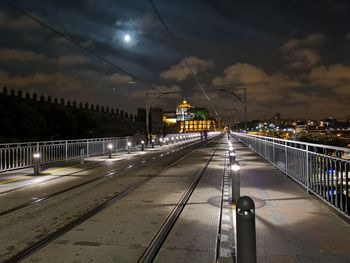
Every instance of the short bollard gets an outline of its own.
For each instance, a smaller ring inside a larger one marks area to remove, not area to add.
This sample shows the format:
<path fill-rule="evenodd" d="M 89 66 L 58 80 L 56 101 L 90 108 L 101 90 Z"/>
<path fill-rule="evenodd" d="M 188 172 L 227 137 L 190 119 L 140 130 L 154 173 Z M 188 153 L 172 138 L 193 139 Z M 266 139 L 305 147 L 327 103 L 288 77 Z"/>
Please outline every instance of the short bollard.
<path fill-rule="evenodd" d="M 170 138 L 172 139 L 172 144 L 174 144 L 175 137 L 174 139 L 174 137 Z"/>
<path fill-rule="evenodd" d="M 155 140 L 153 138 L 151 141 L 151 147 L 154 148 L 155 144 Z"/>
<path fill-rule="evenodd" d="M 113 144 L 109 143 L 111 144 L 108 144 L 107 149 L 108 147 L 108 158 L 112 158 L 112 156 Z"/>
<path fill-rule="evenodd" d="M 131 142 L 127 142 L 127 148 L 128 154 L 130 154 L 130 150 Z"/>
<path fill-rule="evenodd" d="M 40 174 L 40 158 L 41 156 L 39 152 L 37 152 L 33 154 L 33 161 L 34 171 L 34 175 L 36 176 Z"/>
<path fill-rule="evenodd" d="M 229 159 L 230 163 L 234 162 L 236 159 L 236 154 L 233 150 L 232 152 L 229 152 Z"/>
<path fill-rule="evenodd" d="M 236 161 L 235 161 L 230 164 L 231 181 L 232 191 L 232 202 L 237 202 L 240 197 L 240 166 L 238 162 Z"/>
<path fill-rule="evenodd" d="M 145 141 L 143 139 L 141 142 L 141 151 L 144 151 L 145 147 L 144 149 L 145 145 Z"/>
<path fill-rule="evenodd" d="M 80 164 L 83 165 L 84 165 L 84 159 L 85 153 L 84 148 L 80 148 Z"/>
<path fill-rule="evenodd" d="M 163 138 L 159 138 L 159 143 L 161 147 L 163 143 Z"/>
<path fill-rule="evenodd" d="M 236 209 L 237 234 L 237 263 L 257 263 L 256 250 L 256 240 L 255 217 L 255 207 L 254 202 L 251 198 L 247 196 L 243 196 L 238 199 Z"/>

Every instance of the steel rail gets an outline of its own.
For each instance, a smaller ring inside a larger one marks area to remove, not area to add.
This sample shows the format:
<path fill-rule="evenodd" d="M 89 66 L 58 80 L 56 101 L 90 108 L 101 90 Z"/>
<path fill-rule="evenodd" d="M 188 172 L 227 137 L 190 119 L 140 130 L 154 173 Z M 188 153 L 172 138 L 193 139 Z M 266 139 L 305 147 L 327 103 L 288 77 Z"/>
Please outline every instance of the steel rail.
<path fill-rule="evenodd" d="M 143 253 L 140 257 L 137 262 L 144 263 L 153 262 L 158 252 L 165 241 L 171 230 L 176 223 L 176 222 L 187 203 L 202 177 L 206 171 L 219 146 L 221 141 L 221 139 L 216 148 L 210 156 L 201 170 L 196 176 L 195 178 L 185 191 L 184 193 L 178 202 L 170 212 L 167 217 L 154 236 Z"/>
<path fill-rule="evenodd" d="M 156 156 L 154 156 L 158 154 L 153 154 L 155 155 L 150 157 L 146 159 L 143 159 L 139 162 L 136 161 L 136 164 L 130 167 L 130 163 L 121 168 L 117 170 L 112 170 L 98 177 L 75 185 L 47 195 L 43 197 L 36 200 L 30 201 L 8 209 L 0 211 L 0 217 L 17 211 L 37 204 L 59 195 L 78 188 L 99 180 L 104 179 L 108 179 L 115 176 L 117 173 L 122 172 L 128 168 L 132 168 L 134 169 L 140 166 L 145 166 L 147 162 L 153 162 L 165 155 L 163 154 Z M 55 180 L 78 173 L 89 170 L 92 170 L 101 167 L 105 165 L 106 161 L 105 160 L 102 164 L 92 167 L 60 176 L 55 178 L 49 179 L 46 182 Z M 196 144 L 201 141 L 196 141 L 189 144 L 174 149 L 167 153 L 173 153 L 177 151 L 191 146 Z M 10 192 L 17 190 L 22 190 L 26 187 L 18 188 L 13 189 L 0 193 L 0 195 L 6 193 Z M 121 162 L 127 161 L 129 160 L 121 160 Z M 28 186 L 27 188 L 34 187 L 32 186 Z"/>
<path fill-rule="evenodd" d="M 120 192 L 114 193 L 110 198 L 96 206 L 94 208 L 73 220 L 64 226 L 60 228 L 46 237 L 34 243 L 9 259 L 5 262 L 12 263 L 19 262 L 23 260 L 55 240 L 78 226 L 107 208 L 116 203 L 122 199 L 148 181 L 157 176 L 162 172 L 172 167 L 196 151 L 200 148 L 209 143 L 216 138 L 216 136 L 209 141 L 200 144 L 200 146 L 192 150 L 188 153 L 184 155 L 172 162 L 172 163 L 161 169 L 153 175 L 149 176 L 142 180 L 136 183 L 124 190 Z"/>

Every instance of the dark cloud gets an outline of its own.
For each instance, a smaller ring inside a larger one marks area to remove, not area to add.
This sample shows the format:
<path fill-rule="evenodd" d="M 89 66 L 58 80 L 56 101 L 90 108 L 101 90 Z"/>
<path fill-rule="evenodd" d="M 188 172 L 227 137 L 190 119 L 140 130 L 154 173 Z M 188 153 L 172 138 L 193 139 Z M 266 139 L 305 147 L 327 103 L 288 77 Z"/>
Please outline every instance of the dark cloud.
<path fill-rule="evenodd" d="M 68 35 L 90 50 L 132 73 L 145 82 L 133 83 L 132 79 L 83 51 L 65 39 L 47 30 L 1 2 L 0 23 L 0 33 L 2 37 L 0 44 L 0 83 L 11 88 L 18 88 L 95 103 L 123 107 L 128 111 L 134 112 L 138 106 L 144 106 L 145 92 L 153 89 L 175 91 L 179 93 L 163 97 L 155 102 L 166 107 L 175 107 L 176 101 L 185 96 L 194 104 L 211 108 L 202 93 L 198 91 L 189 72 L 183 64 L 183 55 L 187 57 L 198 79 L 205 89 L 245 87 L 248 92 L 248 110 L 250 118 L 264 117 L 268 114 L 278 111 L 287 116 L 309 117 L 320 118 L 330 114 L 341 116 L 348 114 L 347 103 L 349 96 L 350 73 L 349 18 L 350 5 L 348 1 L 334 0 L 286 1 L 274 0 L 270 1 L 208 0 L 182 1 L 174 0 L 165 1 L 153 0 L 179 44 L 181 52 L 167 34 L 147 1 L 110 0 L 94 1 L 42 0 L 34 1 L 14 0 L 13 3 L 58 30 Z M 226 94 L 210 91 L 210 95 L 214 104 L 220 109 L 241 108 L 241 103 Z M 123 41 L 125 33 L 132 37 L 128 44 Z M 319 107 L 327 102 L 333 109 Z"/>

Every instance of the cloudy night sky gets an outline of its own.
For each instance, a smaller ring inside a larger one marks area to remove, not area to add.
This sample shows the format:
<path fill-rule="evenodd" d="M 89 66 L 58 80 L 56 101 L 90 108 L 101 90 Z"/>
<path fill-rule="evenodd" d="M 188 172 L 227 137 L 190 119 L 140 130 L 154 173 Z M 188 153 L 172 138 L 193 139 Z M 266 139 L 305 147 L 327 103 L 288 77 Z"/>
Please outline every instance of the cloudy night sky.
<path fill-rule="evenodd" d="M 185 0 L 153 1 L 177 42 L 170 38 L 148 0 L 97 0 L 71 1 L 65 0 L 9 1 L 16 6 L 60 32 L 69 36 L 80 45 L 135 76 L 131 77 L 106 64 L 62 37 L 30 19 L 0 0 L 0 85 L 11 89 L 34 92 L 60 98 L 116 107 L 136 114 L 137 107 L 145 107 L 145 92 L 154 90 L 181 92 L 155 100 L 153 105 L 161 107 L 165 110 L 174 110 L 180 99 L 186 97 L 193 106 L 211 107 L 204 94 L 200 92 L 184 62 L 186 58 L 201 85 L 207 92 L 216 110 L 220 113 L 236 108 L 241 109 L 241 103 L 231 95 L 209 89 L 231 89 L 243 87 L 247 89 L 248 99 L 248 119 L 271 118 L 277 111 L 285 118 L 324 118 L 328 116 L 345 117 L 350 115 L 350 1 L 331 0 L 285 1 Z M 123 41 L 126 34 L 130 36 L 130 42 Z"/>

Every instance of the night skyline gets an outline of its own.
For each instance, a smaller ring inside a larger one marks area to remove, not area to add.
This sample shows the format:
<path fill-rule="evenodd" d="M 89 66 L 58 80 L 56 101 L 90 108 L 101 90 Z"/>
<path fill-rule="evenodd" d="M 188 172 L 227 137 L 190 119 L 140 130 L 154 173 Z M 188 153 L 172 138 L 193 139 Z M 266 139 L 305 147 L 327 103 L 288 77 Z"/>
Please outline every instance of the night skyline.
<path fill-rule="evenodd" d="M 350 10 L 350 3 L 346 1 L 282 1 L 248 1 L 223 1 L 219 4 L 214 1 L 154 1 L 162 16 L 176 38 L 199 81 L 205 89 L 246 87 L 248 95 L 248 119 L 269 118 L 279 111 L 284 118 L 310 118 L 319 119 L 329 116 L 344 117 L 349 115 L 348 104 L 350 97 L 350 21 L 347 15 Z M 82 45 L 136 76 L 141 80 L 159 89 L 169 91 L 182 91 L 180 94 L 162 98 L 155 105 L 168 110 L 174 108 L 183 96 L 198 106 L 210 107 L 203 94 L 198 92 L 192 94 L 187 91 L 197 89 L 187 68 L 181 63 L 184 58 L 167 34 L 155 14 L 148 1 L 38 1 L 34 2 L 12 1 L 15 5 L 60 31 L 70 36 Z M 69 42 L 27 18 L 1 1 L 0 28 L 2 39 L 0 46 L 0 85 L 18 90 L 34 92 L 85 102 L 116 107 L 135 113 L 138 106 L 144 105 L 145 91 L 151 91 L 151 86 L 145 86 L 94 58 Z M 209 96 L 218 111 L 241 107 L 239 102 L 226 94 L 209 92 Z M 130 36 L 130 42 L 123 41 L 125 34 Z"/>

